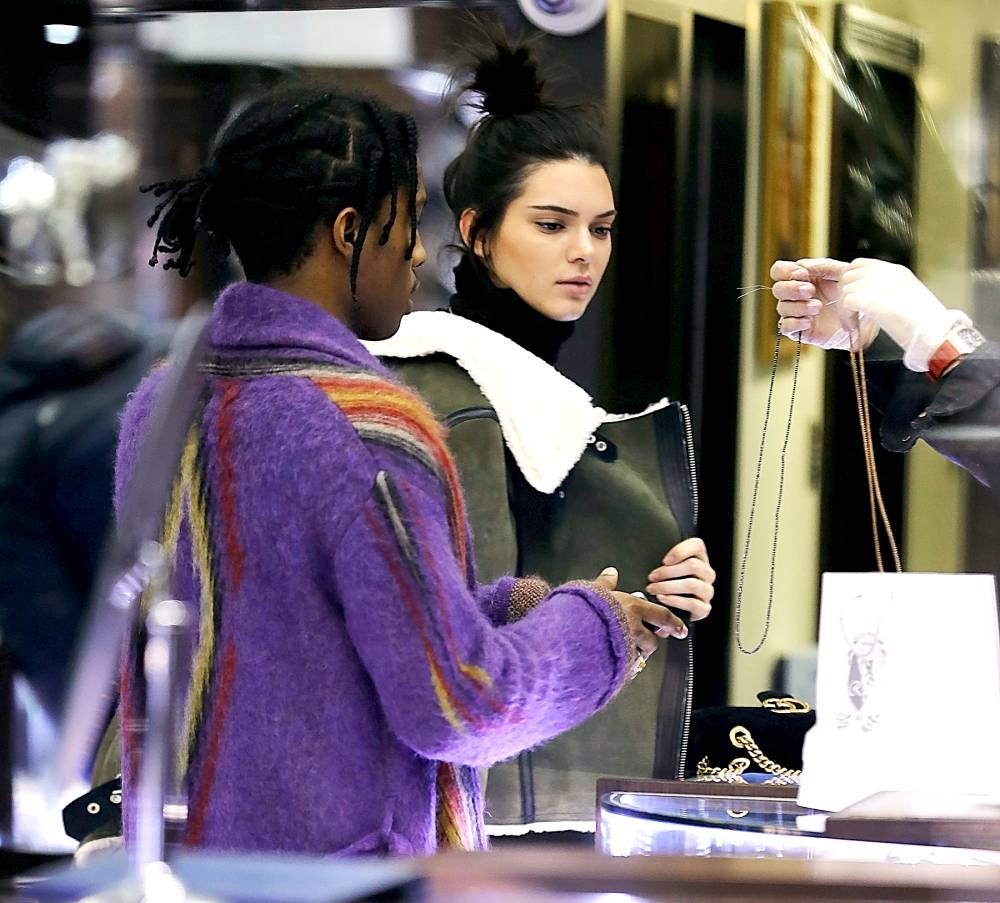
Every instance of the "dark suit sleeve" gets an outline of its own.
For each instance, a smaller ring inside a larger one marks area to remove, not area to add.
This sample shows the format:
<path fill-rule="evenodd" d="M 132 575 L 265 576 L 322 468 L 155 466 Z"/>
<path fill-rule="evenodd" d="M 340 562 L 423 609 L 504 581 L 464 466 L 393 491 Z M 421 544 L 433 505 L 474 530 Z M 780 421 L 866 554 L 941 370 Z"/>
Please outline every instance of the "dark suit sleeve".
<path fill-rule="evenodd" d="M 881 434 L 883 446 L 892 451 L 907 451 L 921 438 L 938 452 L 961 466 L 987 486 L 1000 489 L 1000 343 L 987 342 L 963 358 L 957 366 L 936 384 L 927 375 L 905 369 L 899 359 L 899 351 L 890 341 L 879 338 L 866 356 L 866 370 L 872 403 L 884 413 Z"/>

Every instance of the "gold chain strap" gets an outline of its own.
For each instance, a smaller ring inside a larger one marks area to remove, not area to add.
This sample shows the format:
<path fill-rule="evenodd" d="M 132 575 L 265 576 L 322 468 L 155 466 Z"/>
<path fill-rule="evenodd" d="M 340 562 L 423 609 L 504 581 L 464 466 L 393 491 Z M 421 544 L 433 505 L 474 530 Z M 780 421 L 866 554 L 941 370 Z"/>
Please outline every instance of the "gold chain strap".
<path fill-rule="evenodd" d="M 699 781 L 744 784 L 748 783 L 743 776 L 750 765 L 750 758 L 764 772 L 773 776 L 762 783 L 773 785 L 799 784 L 802 770 L 784 768 L 764 755 L 747 728 L 742 725 L 736 725 L 730 731 L 729 735 L 732 745 L 747 752 L 751 758 L 736 757 L 726 766 L 719 768 L 710 766 L 707 755 L 697 763 L 695 780 Z M 810 713 L 811 707 L 806 701 L 790 697 L 772 697 L 762 700 L 763 707 L 778 715 Z"/>
<path fill-rule="evenodd" d="M 744 757 L 733 759 L 727 767 L 718 768 L 710 766 L 706 755 L 697 763 L 696 776 L 697 780 L 727 783 L 746 783 L 742 776 L 750 764 L 750 760 Z"/>
<path fill-rule="evenodd" d="M 727 766 L 719 768 L 710 766 L 707 757 L 703 757 L 697 765 L 695 781 L 700 782 L 738 784 L 750 784 L 743 775 L 750 764 L 748 759 L 741 757 L 733 759 Z M 761 784 L 779 786 L 796 785 L 800 782 L 796 776 L 774 776 L 761 782 Z"/>
<path fill-rule="evenodd" d="M 811 706 L 806 702 L 795 697 L 770 697 L 762 701 L 762 706 L 776 714 L 804 714 L 811 712 Z"/>
<path fill-rule="evenodd" d="M 757 766 L 763 771 L 774 776 L 797 781 L 801 776 L 801 770 L 783 768 L 772 760 L 765 756 L 753 739 L 748 729 L 741 725 L 737 725 L 730 730 L 730 740 L 735 747 L 744 749 Z"/>

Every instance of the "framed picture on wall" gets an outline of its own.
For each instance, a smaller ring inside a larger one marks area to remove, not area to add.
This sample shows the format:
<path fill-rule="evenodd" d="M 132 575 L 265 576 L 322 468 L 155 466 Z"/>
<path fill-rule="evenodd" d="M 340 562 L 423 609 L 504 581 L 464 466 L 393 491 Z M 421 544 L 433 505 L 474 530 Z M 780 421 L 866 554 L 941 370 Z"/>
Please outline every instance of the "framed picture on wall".
<path fill-rule="evenodd" d="M 979 165 L 980 179 L 974 196 L 975 250 L 975 267 L 980 271 L 1000 271 L 1000 41 L 992 39 L 983 41 L 980 48 L 980 125 L 979 129 L 981 153 Z"/>
<path fill-rule="evenodd" d="M 809 33 L 816 28 L 819 11 L 814 7 L 782 2 L 763 3 L 762 36 L 762 124 L 760 274 L 762 284 L 770 285 L 769 269 L 775 259 L 796 259 L 807 255 L 811 247 L 811 229 L 813 170 L 812 146 L 819 72 L 809 50 Z M 777 324 L 774 300 L 769 292 L 760 291 L 757 311 L 758 353 L 761 361 L 770 362 L 774 352 Z M 794 342 L 782 339 L 780 355 L 787 358 L 794 352 Z"/>

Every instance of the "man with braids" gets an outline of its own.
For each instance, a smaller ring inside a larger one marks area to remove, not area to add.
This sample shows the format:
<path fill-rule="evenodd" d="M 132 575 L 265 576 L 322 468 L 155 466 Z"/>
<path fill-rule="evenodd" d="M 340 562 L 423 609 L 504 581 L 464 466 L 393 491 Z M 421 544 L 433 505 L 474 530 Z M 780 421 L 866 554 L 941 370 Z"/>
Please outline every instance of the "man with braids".
<path fill-rule="evenodd" d="M 373 99 L 315 89 L 285 89 L 250 103 L 220 134 L 207 164 L 192 177 L 150 186 L 163 199 L 149 223 L 158 227 L 152 263 L 189 272 L 198 233 L 234 249 L 249 280 L 224 290 L 212 314 L 206 384 L 168 505 L 162 538 L 174 561 L 174 593 L 198 608 L 198 629 L 186 702 L 186 741 L 180 755 L 189 807 L 184 842 L 197 847 L 349 854 L 428 854 L 442 844 L 471 849 L 485 845 L 478 770 L 582 722 L 613 697 L 657 639 L 642 623 L 666 624 L 664 609 L 615 590 L 616 572 L 553 588 L 539 580 L 504 577 L 487 586 L 477 584 L 463 497 L 441 429 L 422 400 L 393 377 L 358 341 L 392 336 L 407 309 L 425 253 L 416 227 L 424 200 L 412 120 Z M 125 666 L 121 702 L 125 836 L 129 837 L 138 761 L 135 725 L 141 717 L 134 649 Z M 119 445 L 116 496 L 135 478 L 133 463 L 163 371 L 149 376 L 126 407 Z"/>

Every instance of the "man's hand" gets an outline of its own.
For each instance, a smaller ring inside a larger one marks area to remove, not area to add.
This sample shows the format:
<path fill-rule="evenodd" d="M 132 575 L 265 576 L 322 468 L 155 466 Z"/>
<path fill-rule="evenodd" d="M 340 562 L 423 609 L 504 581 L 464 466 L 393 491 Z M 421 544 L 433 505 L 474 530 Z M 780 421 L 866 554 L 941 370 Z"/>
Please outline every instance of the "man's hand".
<path fill-rule="evenodd" d="M 618 572 L 614 567 L 608 567 L 593 581 L 611 593 L 623 608 L 628 622 L 630 637 L 644 657 L 648 657 L 657 649 L 658 637 L 675 636 L 683 639 L 687 634 L 687 628 L 681 620 L 664 607 L 640 597 L 617 591 Z M 655 633 L 646 627 L 643 621 L 656 628 Z"/>
<path fill-rule="evenodd" d="M 692 621 L 700 620 L 710 615 L 716 574 L 710 564 L 704 542 L 699 538 L 692 538 L 680 542 L 667 552 L 660 565 L 648 575 L 649 584 L 644 591 L 662 604 L 689 612 Z"/>

